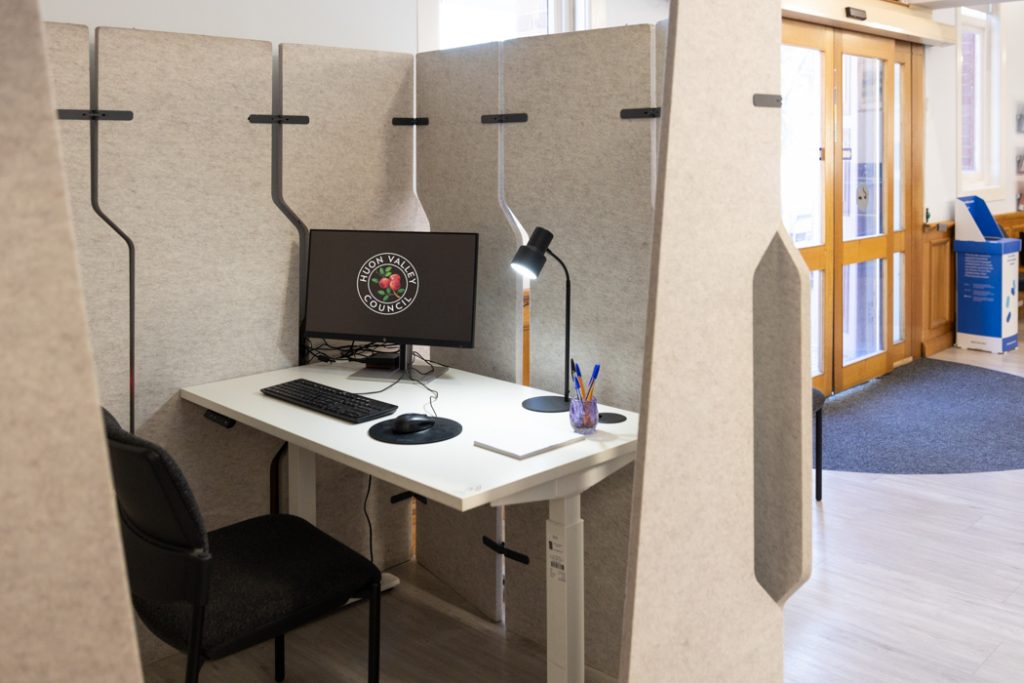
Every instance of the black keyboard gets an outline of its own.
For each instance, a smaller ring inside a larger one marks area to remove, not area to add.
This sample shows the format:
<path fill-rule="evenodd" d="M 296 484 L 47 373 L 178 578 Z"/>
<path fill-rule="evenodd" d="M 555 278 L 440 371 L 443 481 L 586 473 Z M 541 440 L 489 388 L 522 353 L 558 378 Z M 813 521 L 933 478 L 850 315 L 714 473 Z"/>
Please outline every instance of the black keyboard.
<path fill-rule="evenodd" d="M 389 415 L 397 411 L 397 406 L 304 379 L 298 379 L 264 388 L 262 393 L 315 411 L 353 423 L 360 423 Z"/>

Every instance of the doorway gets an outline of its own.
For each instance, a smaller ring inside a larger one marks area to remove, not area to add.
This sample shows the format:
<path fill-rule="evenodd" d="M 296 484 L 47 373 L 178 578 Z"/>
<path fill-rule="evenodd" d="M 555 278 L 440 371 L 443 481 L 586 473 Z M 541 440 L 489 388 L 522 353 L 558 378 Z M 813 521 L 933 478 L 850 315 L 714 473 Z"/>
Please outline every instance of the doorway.
<path fill-rule="evenodd" d="M 909 327 L 911 247 L 907 229 L 913 210 L 911 198 L 913 170 L 911 124 L 913 120 L 912 45 L 900 41 L 784 20 L 782 56 L 782 126 L 781 181 L 783 221 L 811 272 L 811 364 L 814 387 L 828 395 L 883 375 L 912 356 Z"/>

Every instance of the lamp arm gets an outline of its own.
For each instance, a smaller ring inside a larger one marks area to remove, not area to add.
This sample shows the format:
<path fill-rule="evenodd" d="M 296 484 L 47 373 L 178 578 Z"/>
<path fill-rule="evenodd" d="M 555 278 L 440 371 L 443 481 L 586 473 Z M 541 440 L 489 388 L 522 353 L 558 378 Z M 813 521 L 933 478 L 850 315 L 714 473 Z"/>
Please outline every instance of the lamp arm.
<path fill-rule="evenodd" d="M 566 295 L 565 308 L 566 321 L 565 324 L 565 355 L 563 364 L 564 374 L 564 398 L 567 403 L 570 395 L 569 388 L 569 376 L 570 372 L 569 365 L 571 356 L 570 351 L 571 307 L 571 282 L 568 270 L 564 262 L 551 250 L 547 248 L 546 252 L 552 256 L 560 265 L 565 273 L 566 283 L 565 291 Z"/>

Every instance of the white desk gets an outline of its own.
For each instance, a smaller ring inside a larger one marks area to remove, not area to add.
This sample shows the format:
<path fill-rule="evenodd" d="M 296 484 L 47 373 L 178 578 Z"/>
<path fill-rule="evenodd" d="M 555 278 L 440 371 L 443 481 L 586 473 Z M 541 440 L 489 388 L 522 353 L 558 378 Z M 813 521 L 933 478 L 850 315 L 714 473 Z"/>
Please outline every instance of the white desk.
<path fill-rule="evenodd" d="M 483 507 L 549 500 L 547 571 L 547 642 L 549 682 L 582 683 L 584 679 L 583 522 L 580 516 L 580 493 L 634 460 L 639 422 L 636 413 L 614 409 L 628 418 L 624 423 L 601 425 L 596 435 L 522 461 L 473 446 L 473 441 L 495 424 L 513 423 L 525 430 L 540 430 L 571 437 L 567 413 L 547 414 L 527 411 L 519 405 L 526 398 L 546 393 L 531 388 L 452 369 L 431 380 L 428 385 L 440 394 L 435 403 L 439 415 L 460 421 L 464 431 L 455 439 L 428 445 L 399 445 L 380 443 L 368 436 L 369 423 L 354 425 L 262 395 L 261 388 L 301 377 L 356 393 L 377 390 L 391 381 L 356 364 L 308 365 L 181 389 L 182 398 L 288 442 L 289 511 L 316 524 L 316 455 L 320 455 L 460 511 Z M 405 380 L 373 398 L 399 405 L 398 414 L 409 412 L 427 413 L 428 392 L 417 384 Z"/>

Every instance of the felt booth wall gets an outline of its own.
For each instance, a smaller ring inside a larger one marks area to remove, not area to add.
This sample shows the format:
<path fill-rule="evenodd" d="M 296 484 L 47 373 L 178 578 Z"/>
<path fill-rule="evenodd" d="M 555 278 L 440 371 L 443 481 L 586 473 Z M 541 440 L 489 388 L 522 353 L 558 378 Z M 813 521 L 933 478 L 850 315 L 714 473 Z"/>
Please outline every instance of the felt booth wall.
<path fill-rule="evenodd" d="M 595 394 L 601 402 L 637 411 L 640 403 L 653 227 L 653 154 L 657 119 L 622 119 L 622 109 L 649 108 L 656 104 L 656 58 L 653 25 L 641 25 L 506 41 L 503 66 L 505 111 L 528 113 L 528 123 L 506 125 L 504 160 L 505 188 L 508 204 L 528 232 L 540 225 L 555 234 L 550 249 L 565 261 L 572 280 L 572 354 L 587 379 L 593 363 L 603 364 Z M 585 525 L 585 644 L 587 665 L 610 674 L 617 672 L 625 589 L 627 548 L 633 473 L 630 465 L 582 495 L 582 514 Z M 532 386 L 562 392 L 565 275 L 551 258 L 539 278 L 531 283 L 530 348 Z M 545 568 L 542 561 L 523 566 L 507 562 L 506 604 L 508 628 L 543 643 L 545 636 Z M 506 535 L 509 546 L 543 559 L 547 505 L 533 504 L 507 507 Z"/>
<path fill-rule="evenodd" d="M 417 55 L 417 116 L 429 118 L 429 125 L 417 129 L 417 191 L 433 230 L 479 233 L 475 345 L 473 349 L 431 348 L 431 358 L 452 366 L 509 381 L 515 381 L 522 340 L 522 293 L 508 263 L 522 239 L 506 218 L 499 200 L 499 138 L 502 126 L 481 124 L 481 115 L 497 113 L 501 105 L 500 80 L 500 43 L 482 45 Z M 481 544 L 481 537 L 501 538 L 501 509 L 485 508 L 462 514 L 438 505 L 417 505 L 417 561 L 450 584 L 484 614 L 495 621 L 501 619 L 500 557 Z"/>
<path fill-rule="evenodd" d="M 90 195 L 90 124 L 83 120 L 61 120 L 59 124 L 65 173 L 68 185 L 78 257 L 82 266 L 81 273 L 102 404 L 127 428 L 130 421 L 129 392 L 129 288 L 128 245 L 93 211 Z M 89 31 L 86 26 L 65 24 L 45 23 L 45 31 L 48 54 L 57 107 L 63 109 L 90 109 L 90 80 Z"/>
<path fill-rule="evenodd" d="M 4 680 L 16 683 L 40 681 L 142 681 L 114 496 L 75 249 L 67 191 L 61 161 L 56 114 L 37 3 L 33 0 L 10 0 L 0 13 L 0 98 L 5 108 L 4 125 L 0 129 L 0 220 L 0 382 L 5 394 L 0 401 L 0 537 L 4 548 L 0 578 L 0 669 Z M 75 53 L 73 31 L 55 40 L 57 50 Z"/>
<path fill-rule="evenodd" d="M 292 44 L 280 45 L 281 113 L 309 116 L 309 125 L 282 125 L 282 196 L 289 206 L 310 229 L 412 230 L 425 228 L 425 220 L 413 190 L 413 127 L 392 125 L 393 118 L 413 116 L 413 55 L 407 54 Z M 361 511 L 368 484 L 367 476 L 323 458 L 317 458 L 317 491 L 318 525 L 352 547 L 368 552 L 368 530 Z M 412 556 L 412 502 L 391 505 L 390 498 L 401 490 L 377 480 L 371 485 L 368 505 L 374 526 L 374 559 L 384 568 L 406 561 Z"/>
<path fill-rule="evenodd" d="M 240 424 L 229 430 L 203 418 L 203 410 L 178 398 L 180 387 L 288 366 L 294 362 L 297 319 L 297 259 L 295 230 L 274 206 L 270 194 L 270 127 L 249 124 L 249 114 L 271 112 L 272 61 L 270 43 L 101 27 L 96 37 L 98 105 L 101 109 L 132 110 L 135 118 L 129 122 L 102 124 L 99 139 L 99 198 L 105 212 L 131 237 L 136 247 L 137 432 L 165 446 L 182 466 L 211 529 L 267 512 L 269 504 L 269 463 L 281 443 Z M 163 651 L 151 637 L 143 640 L 144 659 L 154 659 Z M 93 336 L 119 335 L 121 331 L 93 326 Z M 104 267 L 103 262 L 82 262 L 84 272 Z M 121 296 L 119 289 L 99 292 L 93 296 Z"/>
<path fill-rule="evenodd" d="M 672 3 L 658 207 L 640 445 L 637 462 L 630 549 L 630 575 L 620 681 L 782 681 L 782 604 L 810 572 L 810 380 L 808 363 L 808 273 L 779 221 L 779 109 L 754 106 L 753 95 L 779 93 L 779 3 L 731 5 L 705 0 Z"/>

